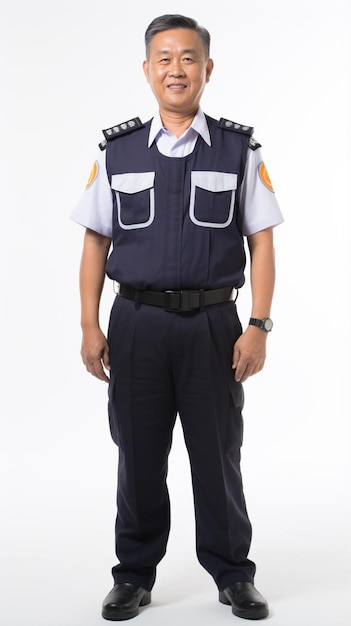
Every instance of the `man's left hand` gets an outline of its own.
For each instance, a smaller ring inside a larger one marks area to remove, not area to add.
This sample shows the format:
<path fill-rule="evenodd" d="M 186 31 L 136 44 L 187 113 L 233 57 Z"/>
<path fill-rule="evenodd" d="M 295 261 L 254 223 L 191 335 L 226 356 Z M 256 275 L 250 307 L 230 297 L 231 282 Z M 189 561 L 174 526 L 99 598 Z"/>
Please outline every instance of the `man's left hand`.
<path fill-rule="evenodd" d="M 267 334 L 262 330 L 253 326 L 249 326 L 236 342 L 233 349 L 233 356 L 232 369 L 235 370 L 235 381 L 243 383 L 251 376 L 261 371 L 264 365 L 266 356 L 266 344 Z"/>

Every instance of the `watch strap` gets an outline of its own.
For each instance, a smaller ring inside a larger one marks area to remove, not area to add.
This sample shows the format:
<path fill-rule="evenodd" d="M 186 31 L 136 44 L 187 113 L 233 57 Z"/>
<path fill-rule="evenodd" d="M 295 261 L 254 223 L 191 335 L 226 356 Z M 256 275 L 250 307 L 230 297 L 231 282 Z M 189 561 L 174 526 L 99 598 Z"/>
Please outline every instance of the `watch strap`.
<path fill-rule="evenodd" d="M 249 325 L 252 325 L 262 329 L 264 329 L 264 321 L 263 319 L 251 318 L 249 320 Z"/>
<path fill-rule="evenodd" d="M 273 324 L 272 320 L 269 318 L 258 319 L 256 318 L 250 318 L 249 321 L 249 325 L 253 325 L 259 328 L 265 332 L 269 332 L 272 330 Z M 269 322 L 269 326 L 267 328 L 267 322 Z"/>

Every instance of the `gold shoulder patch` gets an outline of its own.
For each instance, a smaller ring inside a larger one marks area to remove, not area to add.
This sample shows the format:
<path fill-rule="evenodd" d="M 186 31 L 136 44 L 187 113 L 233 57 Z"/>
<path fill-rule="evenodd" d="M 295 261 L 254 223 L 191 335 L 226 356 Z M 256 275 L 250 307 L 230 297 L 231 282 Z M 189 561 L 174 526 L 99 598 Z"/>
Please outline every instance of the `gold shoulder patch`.
<path fill-rule="evenodd" d="M 88 180 L 86 187 L 86 190 L 90 188 L 92 186 L 96 179 L 99 171 L 99 166 L 97 161 L 95 161 L 92 167 Z"/>
<path fill-rule="evenodd" d="M 265 185 L 266 189 L 267 188 L 272 192 L 274 193 L 274 191 L 268 172 L 266 167 L 263 161 L 261 161 L 258 166 L 258 171 L 261 182 Z"/>

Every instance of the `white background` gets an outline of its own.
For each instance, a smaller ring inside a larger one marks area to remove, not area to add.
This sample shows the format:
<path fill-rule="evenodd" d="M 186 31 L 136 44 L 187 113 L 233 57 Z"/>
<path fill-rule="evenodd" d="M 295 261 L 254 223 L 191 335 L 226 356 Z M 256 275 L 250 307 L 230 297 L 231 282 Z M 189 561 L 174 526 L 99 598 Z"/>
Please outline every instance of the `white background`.
<path fill-rule="evenodd" d="M 155 16 L 168 12 L 190 14 L 211 31 L 215 68 L 201 104 L 206 113 L 254 126 L 286 222 L 276 230 L 277 280 L 266 370 L 246 383 L 245 432 L 243 471 L 247 502 L 254 529 L 251 557 L 258 563 L 256 585 L 269 598 L 274 626 L 343 625 L 350 624 L 350 505 L 348 472 L 350 451 L 350 319 L 347 298 L 350 282 L 350 81 L 350 9 L 347 0 L 249 1 L 204 3 L 199 1 L 124 3 L 116 1 L 15 1 L 2 5 L 0 26 L 1 98 L 1 413 L 0 622 L 7 626 L 93 626 L 101 624 L 100 603 L 112 585 L 110 569 L 114 562 L 115 486 L 117 451 L 109 436 L 106 408 L 106 386 L 87 375 L 80 361 L 78 272 L 83 232 L 68 216 L 82 193 L 101 137 L 100 129 L 139 115 L 145 122 L 154 113 L 154 100 L 142 72 L 144 30 Z M 137 617 L 139 624 L 183 623 L 188 626 L 239 623 L 228 607 L 218 604 L 215 586 L 195 558 L 192 500 L 188 462 L 178 425 L 170 460 L 170 485 L 173 521 L 168 553 L 160 566 L 151 606 Z M 101 320 L 105 329 L 113 296 L 111 282 L 104 289 Z M 238 307 L 244 323 L 249 313 L 249 287 L 243 287 Z"/>

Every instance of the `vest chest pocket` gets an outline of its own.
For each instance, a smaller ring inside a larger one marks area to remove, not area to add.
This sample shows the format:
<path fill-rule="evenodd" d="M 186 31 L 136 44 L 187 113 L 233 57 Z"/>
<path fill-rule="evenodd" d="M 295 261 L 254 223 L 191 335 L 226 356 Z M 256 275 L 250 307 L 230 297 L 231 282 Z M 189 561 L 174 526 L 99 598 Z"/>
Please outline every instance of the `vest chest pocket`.
<path fill-rule="evenodd" d="M 154 186 L 155 172 L 143 172 L 141 173 L 128 173 L 112 175 L 111 186 L 115 193 L 117 208 L 117 214 L 119 226 L 125 230 L 129 230 L 145 228 L 151 225 L 154 220 L 155 214 L 155 203 Z"/>
<path fill-rule="evenodd" d="M 189 213 L 191 221 L 196 225 L 201 227 L 218 228 L 225 228 L 230 225 L 233 219 L 234 212 L 235 194 L 237 187 L 237 174 L 220 172 L 206 171 L 191 171 L 191 187 Z"/>

